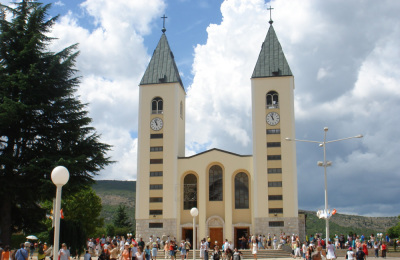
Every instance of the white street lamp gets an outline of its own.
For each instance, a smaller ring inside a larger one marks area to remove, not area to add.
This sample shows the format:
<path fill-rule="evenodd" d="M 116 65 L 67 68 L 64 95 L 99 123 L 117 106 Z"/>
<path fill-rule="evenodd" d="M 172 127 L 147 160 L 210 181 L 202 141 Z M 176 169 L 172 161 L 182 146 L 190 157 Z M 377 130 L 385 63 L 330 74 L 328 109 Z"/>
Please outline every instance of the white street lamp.
<path fill-rule="evenodd" d="M 326 219 L 326 244 L 329 240 L 329 219 L 332 215 L 330 210 L 328 210 L 328 203 L 327 182 L 327 167 L 332 165 L 332 161 L 326 161 L 326 144 L 339 141 L 356 138 L 361 138 L 364 136 L 360 134 L 356 136 L 339 139 L 336 140 L 326 141 L 326 136 L 328 129 L 328 127 L 324 127 L 324 138 L 323 142 L 318 141 L 304 140 L 285 138 L 288 141 L 294 141 L 305 142 L 318 143 L 320 147 L 323 147 L 324 158 L 324 162 L 318 161 L 316 165 L 320 166 L 324 167 L 325 187 L 325 207 L 324 211 L 320 210 L 316 213 L 318 217 Z"/>
<path fill-rule="evenodd" d="M 195 260 L 196 241 L 196 225 L 195 227 L 196 222 L 195 220 L 198 215 L 198 213 L 199 213 L 197 208 L 195 207 L 193 207 L 190 211 L 190 213 L 193 218 L 193 260 Z"/>
<path fill-rule="evenodd" d="M 69 173 L 67 169 L 63 166 L 58 166 L 53 169 L 51 176 L 52 181 L 56 186 L 57 187 L 56 192 L 56 201 L 54 215 L 54 235 L 53 254 L 53 258 L 57 257 L 59 249 L 59 244 L 60 224 L 60 220 L 61 200 L 61 196 L 62 186 L 66 184 L 68 182 L 69 178 Z"/>

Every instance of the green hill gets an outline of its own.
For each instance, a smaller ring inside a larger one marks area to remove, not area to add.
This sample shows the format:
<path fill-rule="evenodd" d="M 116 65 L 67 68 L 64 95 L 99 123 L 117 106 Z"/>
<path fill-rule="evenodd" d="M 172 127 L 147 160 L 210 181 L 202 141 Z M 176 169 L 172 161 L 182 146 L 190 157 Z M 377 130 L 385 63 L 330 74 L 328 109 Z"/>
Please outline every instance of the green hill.
<path fill-rule="evenodd" d="M 99 180 L 92 186 L 96 193 L 102 200 L 103 209 L 101 215 L 105 220 L 105 224 L 111 223 L 114 214 L 119 205 L 122 204 L 126 205 L 128 214 L 132 223 L 135 223 L 134 219 L 136 188 L 136 181 L 121 181 Z M 384 233 L 389 228 L 396 225 L 398 221 L 398 217 L 370 217 L 340 214 L 336 213 L 330 220 L 330 235 L 332 236 L 336 234 L 349 234 L 350 232 L 358 234 Z M 307 215 L 306 227 L 308 235 L 317 233 L 321 233 L 325 234 L 325 220 L 320 219 L 316 216 L 316 212 L 310 211 L 304 211 Z"/>
<path fill-rule="evenodd" d="M 348 215 L 338 213 L 331 217 L 329 222 L 330 232 L 331 237 L 335 235 L 346 234 L 352 233 L 368 235 L 372 234 L 380 233 L 384 233 L 389 228 L 397 224 L 399 218 L 395 217 L 369 217 L 353 215 Z M 307 215 L 306 227 L 307 231 L 307 235 L 318 233 L 323 233 L 323 238 L 325 235 L 325 219 L 320 219 L 316 216 L 316 212 L 308 211 L 304 211 Z"/>
<path fill-rule="evenodd" d="M 125 205 L 127 209 L 127 212 L 130 218 L 131 223 L 135 223 L 135 208 L 136 186 L 136 181 L 120 181 L 102 180 L 98 180 L 92 187 L 95 191 L 97 195 L 101 198 L 103 208 L 100 216 L 104 218 L 105 224 L 112 223 L 113 216 L 117 209 L 120 204 Z"/>

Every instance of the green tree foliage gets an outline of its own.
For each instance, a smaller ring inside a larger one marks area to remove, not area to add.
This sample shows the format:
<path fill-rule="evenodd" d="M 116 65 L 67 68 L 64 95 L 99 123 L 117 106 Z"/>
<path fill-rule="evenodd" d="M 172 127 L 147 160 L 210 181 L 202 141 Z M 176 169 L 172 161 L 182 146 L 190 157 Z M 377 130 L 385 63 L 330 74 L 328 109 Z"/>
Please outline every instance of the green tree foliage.
<path fill-rule="evenodd" d="M 118 208 L 116 213 L 115 214 L 113 222 L 115 227 L 120 228 L 129 228 L 133 225 L 132 224 L 129 220 L 128 216 L 126 212 L 126 206 L 121 204 Z"/>
<path fill-rule="evenodd" d="M 68 168 L 70 175 L 69 183 L 63 187 L 63 195 L 79 190 L 92 183 L 94 175 L 105 166 L 111 163 L 106 154 L 110 146 L 99 141 L 99 137 L 94 128 L 89 126 L 91 122 L 84 105 L 74 95 L 80 79 L 75 76 L 75 60 L 78 54 L 76 44 L 68 47 L 57 53 L 49 52 L 47 47 L 52 39 L 46 36 L 57 17 L 48 19 L 47 12 L 51 5 L 43 5 L 34 1 L 24 0 L 15 4 L 15 9 L 1 4 L 1 10 L 7 10 L 1 15 L 10 15 L 11 19 L 0 19 L 0 213 L 0 239 L 6 244 L 10 243 L 11 233 L 22 229 L 27 232 L 38 232 L 44 228 L 39 224 L 46 214 L 37 202 L 51 199 L 55 193 L 55 187 L 51 181 L 50 173 L 55 166 L 62 165 Z"/>
<path fill-rule="evenodd" d="M 115 226 L 112 224 L 107 224 L 106 227 L 106 232 L 107 236 L 115 236 Z"/>
<path fill-rule="evenodd" d="M 388 234 L 390 238 L 400 238 L 400 221 L 396 225 L 392 227 L 387 230 L 387 234 Z M 398 216 L 399 220 L 400 220 L 400 216 Z"/>
<path fill-rule="evenodd" d="M 66 220 L 71 220 L 80 222 L 87 235 L 92 236 L 95 232 L 97 227 L 103 226 L 104 220 L 100 216 L 101 211 L 102 207 L 101 202 L 101 198 L 97 196 L 93 189 L 91 187 L 87 187 L 76 193 L 70 195 L 65 198 L 62 202 L 63 212 Z"/>
<path fill-rule="evenodd" d="M 72 256 L 78 255 L 82 255 L 85 249 L 87 236 L 83 225 L 81 222 L 74 220 L 67 220 L 65 219 L 60 221 L 60 237 L 59 241 L 60 243 L 59 247 L 62 243 L 66 243 L 68 247 L 70 247 L 70 251 Z M 54 241 L 54 228 L 50 230 L 49 235 L 51 241 Z"/>

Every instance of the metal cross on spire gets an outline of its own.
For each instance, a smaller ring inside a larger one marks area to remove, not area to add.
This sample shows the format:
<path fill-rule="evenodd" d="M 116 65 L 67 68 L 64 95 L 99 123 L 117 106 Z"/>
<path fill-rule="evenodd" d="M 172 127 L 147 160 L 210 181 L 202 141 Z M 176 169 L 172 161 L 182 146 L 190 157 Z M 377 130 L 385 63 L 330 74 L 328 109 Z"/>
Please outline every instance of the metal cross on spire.
<path fill-rule="evenodd" d="M 163 20 L 163 26 L 162 31 L 164 34 L 166 30 L 165 25 L 165 19 L 167 18 L 169 18 L 165 16 L 165 13 L 163 17 L 161 17 Z"/>
<path fill-rule="evenodd" d="M 272 24 L 273 23 L 272 18 L 272 11 L 274 8 L 273 9 L 271 5 L 269 8 L 266 9 L 270 11 L 270 19 L 269 23 Z"/>

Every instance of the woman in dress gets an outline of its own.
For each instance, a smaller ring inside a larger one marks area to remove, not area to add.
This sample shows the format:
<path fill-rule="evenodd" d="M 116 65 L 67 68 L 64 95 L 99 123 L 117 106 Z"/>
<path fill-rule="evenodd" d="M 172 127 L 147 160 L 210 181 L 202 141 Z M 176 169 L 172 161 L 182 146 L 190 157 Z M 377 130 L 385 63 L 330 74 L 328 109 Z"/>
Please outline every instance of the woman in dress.
<path fill-rule="evenodd" d="M 364 241 L 362 245 L 362 251 L 363 251 L 365 255 L 365 260 L 368 256 L 368 250 L 366 241 Z"/>
<path fill-rule="evenodd" d="M 151 256 L 152 260 L 156 260 L 157 255 L 158 251 L 158 243 L 155 241 L 154 241 L 151 243 L 152 247 Z"/>
<path fill-rule="evenodd" d="M 326 256 L 327 260 L 331 260 L 336 259 L 335 250 L 335 246 L 330 242 L 332 241 L 328 241 L 327 248 L 326 246 L 327 254 Z"/>
<path fill-rule="evenodd" d="M 251 242 L 252 250 L 252 252 L 254 259 L 257 259 L 258 245 L 258 244 L 255 238 L 253 238 Z"/>

